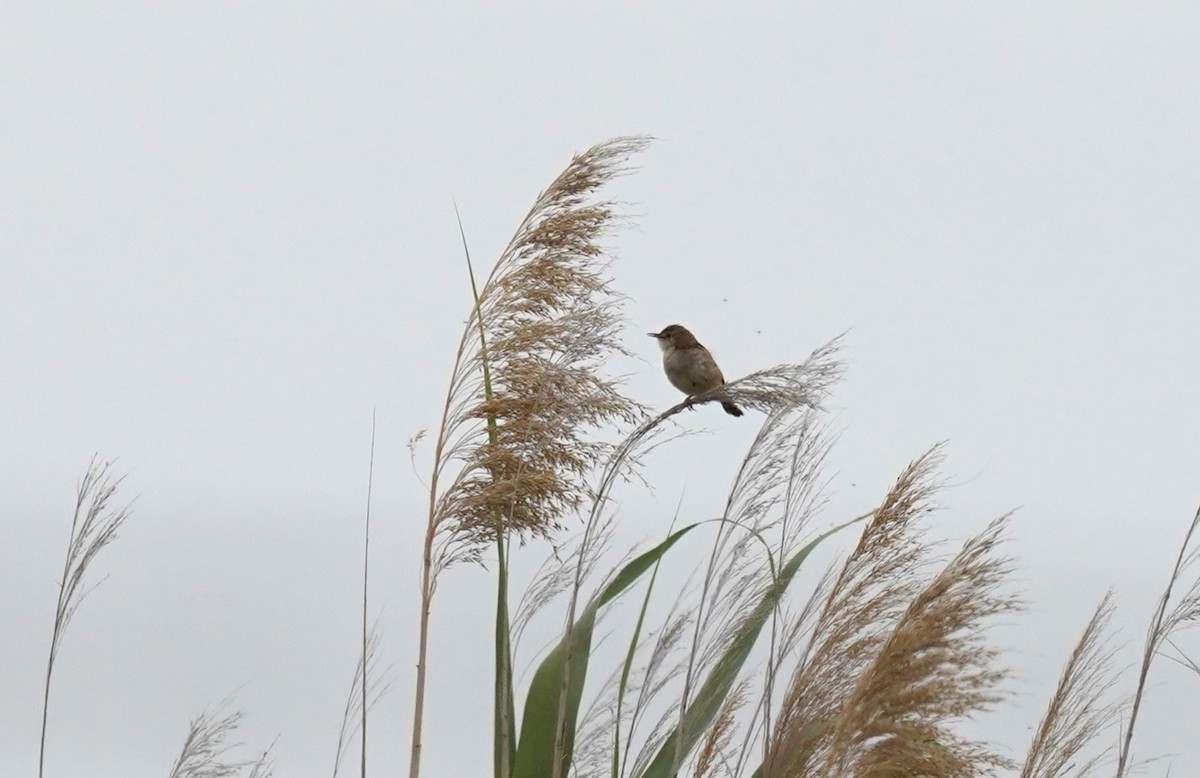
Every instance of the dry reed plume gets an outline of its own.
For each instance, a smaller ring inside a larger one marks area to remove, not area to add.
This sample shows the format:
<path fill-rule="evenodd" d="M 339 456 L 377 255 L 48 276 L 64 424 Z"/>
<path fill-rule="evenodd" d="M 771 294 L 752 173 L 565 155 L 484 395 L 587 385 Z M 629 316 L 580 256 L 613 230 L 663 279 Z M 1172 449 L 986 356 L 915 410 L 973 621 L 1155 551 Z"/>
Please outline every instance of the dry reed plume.
<path fill-rule="evenodd" d="M 39 778 L 44 774 L 45 751 L 51 680 L 66 629 L 75 613 L 91 589 L 82 586 L 89 567 L 101 550 L 114 540 L 129 515 L 129 508 L 114 509 L 108 506 L 122 480 L 111 473 L 111 465 L 94 457 L 78 487 L 68 546 L 58 595 L 49 654 L 45 676 L 41 730 L 39 745 Z"/>
<path fill-rule="evenodd" d="M 1121 708 L 1117 702 L 1104 700 L 1116 681 L 1113 665 L 1113 650 L 1106 641 L 1106 634 L 1115 609 L 1110 591 L 1097 608 L 1065 665 L 1044 717 L 1035 734 L 1019 778 L 1082 778 L 1093 773 L 1111 749 L 1104 749 L 1092 756 L 1081 760 L 1081 753 L 1100 734 L 1113 724 Z"/>
<path fill-rule="evenodd" d="M 419 775 L 429 610 L 438 574 L 454 562 L 479 562 L 484 548 L 513 534 L 521 539 L 553 536 L 589 495 L 588 474 L 608 457 L 612 447 L 600 437 L 608 428 L 632 424 L 644 413 L 640 405 L 622 394 L 617 381 L 603 376 L 602 368 L 608 357 L 625 352 L 619 341 L 621 299 L 610 286 L 602 241 L 616 218 L 614 203 L 593 199 L 598 189 L 627 170 L 629 158 L 648 144 L 646 138 L 627 137 L 600 144 L 578 155 L 538 198 L 483 284 L 460 339 L 440 426 L 436 436 L 422 574 L 418 661 L 410 777 Z M 511 721 L 505 721 L 501 740 L 511 737 Z"/>
<path fill-rule="evenodd" d="M 606 359 L 626 352 L 620 341 L 620 298 L 611 288 L 601 241 L 616 218 L 613 203 L 591 201 L 596 190 L 626 170 L 628 158 L 647 144 L 644 138 L 622 138 L 592 148 L 578 156 L 536 201 L 482 287 L 462 334 L 435 452 L 434 490 L 454 461 L 462 465 L 449 485 L 433 497 L 430 520 L 436 531 L 435 569 L 460 561 L 474 561 L 499 531 L 546 538 L 561 528 L 563 517 L 577 509 L 589 493 L 587 476 L 612 450 L 595 432 L 637 421 L 643 408 L 620 392 L 619 382 L 602 376 Z"/>
<path fill-rule="evenodd" d="M 763 771 L 764 778 L 868 776 L 971 776 L 1007 762 L 984 745 L 954 736 L 946 724 L 993 705 L 1003 672 L 994 668 L 995 652 L 982 641 L 983 621 L 1017 607 L 1013 599 L 996 592 L 1007 570 L 1007 562 L 994 554 L 1004 522 L 1000 519 L 971 541 L 935 576 L 927 578 L 928 554 L 917 533 L 916 521 L 932 509 L 932 471 L 940 452 L 936 448 L 906 468 L 864 532 L 855 550 L 826 586 L 808 643 L 782 702 L 773 730 Z"/>
<path fill-rule="evenodd" d="M 693 778 L 706 778 L 715 774 L 719 766 L 728 770 L 728 764 L 734 761 L 730 754 L 730 747 L 737 729 L 737 714 L 747 701 L 749 694 L 749 682 L 743 682 L 727 696 L 699 748 L 692 774 Z"/>
<path fill-rule="evenodd" d="M 244 718 L 242 711 L 223 713 L 225 701 L 214 710 L 204 712 L 191 721 L 180 753 L 170 773 L 168 778 L 231 778 L 247 771 L 247 778 L 269 778 L 273 773 L 269 758 L 269 748 L 256 760 L 229 760 L 228 754 L 240 744 L 230 741 Z"/>

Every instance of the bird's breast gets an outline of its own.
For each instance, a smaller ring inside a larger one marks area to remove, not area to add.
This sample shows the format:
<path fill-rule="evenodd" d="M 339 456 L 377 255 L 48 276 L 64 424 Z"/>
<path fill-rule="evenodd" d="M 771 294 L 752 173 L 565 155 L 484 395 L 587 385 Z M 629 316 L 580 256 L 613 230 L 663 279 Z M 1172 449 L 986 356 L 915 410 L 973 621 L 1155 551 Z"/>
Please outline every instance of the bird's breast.
<path fill-rule="evenodd" d="M 723 383 L 721 372 L 707 351 L 702 349 L 672 349 L 664 352 L 663 359 L 664 370 L 670 382 L 679 390 L 690 395 L 710 390 Z"/>

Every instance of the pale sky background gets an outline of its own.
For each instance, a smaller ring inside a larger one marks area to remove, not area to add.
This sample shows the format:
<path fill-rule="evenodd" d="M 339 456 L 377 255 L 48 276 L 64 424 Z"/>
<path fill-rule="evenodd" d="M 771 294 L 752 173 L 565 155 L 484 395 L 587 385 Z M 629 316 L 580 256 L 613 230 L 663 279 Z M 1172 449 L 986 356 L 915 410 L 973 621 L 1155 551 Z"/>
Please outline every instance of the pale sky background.
<path fill-rule="evenodd" d="M 845 330 L 848 371 L 832 402 L 834 491 L 827 522 L 870 508 L 907 461 L 938 440 L 950 441 L 936 536 L 961 539 L 1013 508 L 1010 549 L 1030 608 L 998 629 L 1016 696 L 982 728 L 1019 759 L 1070 647 L 1107 587 L 1116 586 L 1122 662 L 1135 662 L 1148 617 L 1200 496 L 1200 214 L 1200 5 L 1193 3 L 1007 3 L 644 4 L 167 3 L 4 3 L 0 10 L 0 643 L 0 776 L 34 774 L 44 665 L 76 482 L 94 452 L 117 460 L 135 516 L 92 570 L 103 582 L 67 633 L 53 690 L 48 776 L 166 776 L 192 716 L 235 691 L 248 747 L 274 746 L 279 776 L 327 776 L 357 648 L 359 554 L 372 408 L 378 409 L 373 590 L 397 683 L 373 717 L 372 774 L 406 772 L 423 495 L 404 444 L 417 429 L 435 426 L 469 299 L 452 202 L 458 201 L 476 260 L 491 263 L 531 203 L 575 152 L 620 133 L 660 138 L 612 190 L 637 218 L 616 240 L 615 283 L 629 298 L 630 394 L 657 408 L 676 402 L 646 332 L 676 321 L 690 326 L 733 376 L 803 356 Z M 435 606 L 425 776 L 490 775 L 490 655 L 486 574 L 461 567 L 444 577 Z M 713 515 L 756 424 L 706 408 L 682 421 L 713 434 L 690 438 L 648 462 L 657 493 L 627 498 L 629 541 L 660 536 L 681 498 L 683 520 Z M 1136 744 L 1150 775 L 1200 775 L 1200 678 L 1159 662 Z"/>

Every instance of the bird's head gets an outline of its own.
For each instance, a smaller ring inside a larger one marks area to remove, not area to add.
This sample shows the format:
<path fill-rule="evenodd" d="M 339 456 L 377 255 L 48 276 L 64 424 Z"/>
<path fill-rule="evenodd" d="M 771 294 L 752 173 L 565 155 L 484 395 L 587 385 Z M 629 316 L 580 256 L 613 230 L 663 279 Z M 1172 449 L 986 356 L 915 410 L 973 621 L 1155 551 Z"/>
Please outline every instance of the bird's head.
<path fill-rule="evenodd" d="M 648 333 L 649 336 L 655 338 L 663 350 L 694 347 L 700 345 L 696 339 L 689 330 L 679 324 L 671 324 L 658 333 Z"/>

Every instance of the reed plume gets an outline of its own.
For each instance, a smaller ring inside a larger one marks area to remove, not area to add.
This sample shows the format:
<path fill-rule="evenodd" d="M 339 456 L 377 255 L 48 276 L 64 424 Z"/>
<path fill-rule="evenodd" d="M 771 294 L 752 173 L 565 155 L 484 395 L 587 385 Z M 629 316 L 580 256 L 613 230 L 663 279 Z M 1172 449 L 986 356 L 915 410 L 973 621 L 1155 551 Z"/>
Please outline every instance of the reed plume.
<path fill-rule="evenodd" d="M 941 454 L 937 447 L 908 466 L 863 532 L 857 547 L 835 575 L 824 585 L 809 641 L 782 702 L 772 733 L 762 774 L 766 778 L 801 776 L 969 776 L 1006 762 L 985 745 L 962 740 L 947 729 L 947 723 L 997 702 L 995 687 L 1005 674 L 994 667 L 995 652 L 983 642 L 983 621 L 1016 607 L 1016 600 L 996 592 L 1009 566 L 994 554 L 1004 522 L 999 519 L 971 541 L 934 577 L 924 575 L 929 561 L 916 529 L 916 520 L 932 510 L 932 471 Z"/>
<path fill-rule="evenodd" d="M 601 367 L 608 358 L 626 352 L 620 341 L 622 298 L 610 288 L 602 240 L 616 218 L 613 203 L 591 201 L 596 189 L 626 170 L 628 158 L 647 144 L 644 138 L 620 138 L 580 153 L 537 200 L 484 283 L 461 336 L 436 447 L 430 521 L 435 533 L 433 564 L 437 570 L 459 561 L 474 561 L 500 530 L 528 537 L 551 537 L 589 494 L 586 476 L 612 449 L 595 432 L 639 419 L 643 408 L 621 393 L 618 381 L 603 376 Z M 461 466 L 448 485 L 437 491 L 445 473 L 455 462 Z"/>
<path fill-rule="evenodd" d="M 1046 712 L 1033 738 L 1019 778 L 1082 778 L 1092 773 L 1111 749 L 1104 749 L 1095 755 L 1081 761 L 1078 756 L 1096 737 L 1113 723 L 1120 710 L 1119 703 L 1103 700 L 1116 681 L 1112 660 L 1115 653 L 1106 640 L 1106 634 L 1114 612 L 1111 590 L 1100 603 L 1067 661 Z"/>
<path fill-rule="evenodd" d="M 908 465 L 863 532 L 858 544 L 836 575 L 832 576 L 814 598 L 823 594 L 823 603 L 815 612 L 813 629 L 778 711 L 764 768 L 765 777 L 802 775 L 828 754 L 829 736 L 842 705 L 884 638 L 883 624 L 895 618 L 915 591 L 910 583 L 921 562 L 921 548 L 909 525 L 930 510 L 929 502 L 934 490 L 930 478 L 939 456 L 935 449 Z"/>
<path fill-rule="evenodd" d="M 225 700 L 211 711 L 205 711 L 191 721 L 180 753 L 169 774 L 169 778 L 232 778 L 246 772 L 247 778 L 269 778 L 273 774 L 269 747 L 258 759 L 242 760 L 229 760 L 229 754 L 240 744 L 230 741 L 243 721 L 244 715 L 241 711 L 224 712 L 229 701 Z"/>
<path fill-rule="evenodd" d="M 648 144 L 646 137 L 622 137 L 598 145 L 578 155 L 537 199 L 477 293 L 458 346 L 435 446 L 423 563 L 417 677 L 410 776 L 419 774 L 429 609 L 439 573 L 457 562 L 479 562 L 484 549 L 498 542 L 502 560 L 505 537 L 552 538 L 591 493 L 587 475 L 607 458 L 612 448 L 604 436 L 613 427 L 631 425 L 645 413 L 640 405 L 621 393 L 620 382 L 603 374 L 602 367 L 611 356 L 627 353 L 620 341 L 622 299 L 610 286 L 606 254 L 601 242 L 617 219 L 615 204 L 594 198 L 600 187 L 628 170 L 629 158 Z M 504 575 L 501 571 L 500 629 L 507 631 Z M 498 723 L 505 742 L 511 735 L 511 720 Z M 512 674 L 501 655 L 498 678 Z M 498 745 L 497 760 L 506 759 L 507 747 Z M 511 709 L 511 699 L 499 705 Z"/>
<path fill-rule="evenodd" d="M 718 767 L 723 767 L 728 771 L 728 764 L 731 760 L 728 753 L 731 743 L 736 732 L 736 716 L 749 697 L 749 681 L 742 681 L 725 699 L 707 734 L 701 742 L 692 772 L 692 778 L 706 778 L 715 775 Z"/>
<path fill-rule="evenodd" d="M 51 680 L 66 629 L 78 608 L 92 589 L 83 585 L 89 567 L 101 550 L 114 541 L 130 513 L 129 508 L 115 509 L 109 505 L 123 479 L 112 474 L 111 464 L 94 457 L 78 487 L 67 552 L 61 577 L 44 683 L 43 707 L 39 745 L 39 778 L 44 774 L 45 753 Z"/>
<path fill-rule="evenodd" d="M 997 591 L 1009 571 L 1009 562 L 995 554 L 1006 519 L 1002 517 L 964 545 L 960 551 L 913 599 L 883 641 L 844 702 L 830 737 L 829 756 L 821 775 L 975 777 L 990 768 L 1010 766 L 1009 762 L 984 744 L 961 739 L 946 726 L 952 721 L 989 708 L 1001 699 L 996 687 L 1007 673 L 996 667 L 997 651 L 985 643 L 985 620 L 1015 609 L 1017 600 Z"/>

